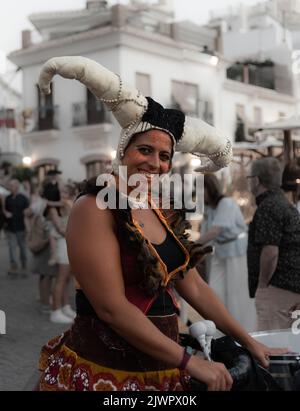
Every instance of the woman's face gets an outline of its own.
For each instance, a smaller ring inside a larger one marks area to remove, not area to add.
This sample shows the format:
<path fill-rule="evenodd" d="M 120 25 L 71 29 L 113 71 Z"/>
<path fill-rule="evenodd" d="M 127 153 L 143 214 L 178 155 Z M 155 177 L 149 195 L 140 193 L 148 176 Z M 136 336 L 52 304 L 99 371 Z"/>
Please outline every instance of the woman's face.
<path fill-rule="evenodd" d="M 135 136 L 133 141 L 129 145 L 126 150 L 122 163 L 123 166 L 127 166 L 127 174 L 128 178 L 134 174 L 142 174 L 146 176 L 147 180 L 151 179 L 155 175 L 159 175 L 168 173 L 171 167 L 172 153 L 172 141 L 170 136 L 165 132 L 158 130 L 150 130 Z"/>

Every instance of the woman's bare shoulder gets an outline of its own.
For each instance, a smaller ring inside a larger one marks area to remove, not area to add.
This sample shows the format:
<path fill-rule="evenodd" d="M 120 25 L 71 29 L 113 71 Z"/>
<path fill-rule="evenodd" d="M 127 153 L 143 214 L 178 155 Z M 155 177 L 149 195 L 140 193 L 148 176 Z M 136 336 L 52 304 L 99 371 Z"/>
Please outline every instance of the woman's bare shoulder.
<path fill-rule="evenodd" d="M 102 215 L 112 215 L 111 211 L 103 204 L 96 198 L 96 196 L 89 194 L 81 196 L 77 199 L 73 206 L 72 211 L 77 214 L 78 213 L 88 213 L 93 215 L 96 214 L 97 216 Z"/>
<path fill-rule="evenodd" d="M 101 207 L 99 203 L 94 195 L 83 195 L 74 203 L 69 219 L 69 226 L 73 224 L 77 225 L 78 223 L 84 230 L 84 225 L 90 226 L 91 225 L 99 226 L 99 224 L 113 227 L 114 223 L 114 219 L 111 211 L 107 208 Z"/>

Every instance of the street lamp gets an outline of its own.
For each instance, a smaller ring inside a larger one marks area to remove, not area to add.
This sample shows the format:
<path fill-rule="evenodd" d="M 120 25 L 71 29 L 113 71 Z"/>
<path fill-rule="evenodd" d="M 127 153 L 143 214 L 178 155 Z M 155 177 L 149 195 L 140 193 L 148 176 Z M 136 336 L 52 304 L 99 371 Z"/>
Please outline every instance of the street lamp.
<path fill-rule="evenodd" d="M 110 152 L 110 155 L 113 160 L 116 158 L 117 151 L 115 150 L 114 150 Z"/>
<path fill-rule="evenodd" d="M 22 162 L 25 167 L 30 167 L 32 163 L 32 161 L 31 157 L 27 156 L 25 156 L 24 158 L 23 156 Z"/>

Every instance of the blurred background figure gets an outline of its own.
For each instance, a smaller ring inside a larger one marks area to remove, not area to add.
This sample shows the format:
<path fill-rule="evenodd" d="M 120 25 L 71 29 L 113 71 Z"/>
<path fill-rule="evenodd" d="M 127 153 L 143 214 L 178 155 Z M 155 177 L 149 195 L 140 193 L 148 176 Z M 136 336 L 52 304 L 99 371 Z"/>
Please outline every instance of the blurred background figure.
<path fill-rule="evenodd" d="M 51 170 L 47 172 L 46 177 L 43 183 L 42 197 L 47 200 L 49 207 L 58 207 L 58 209 L 61 205 L 60 201 L 61 197 L 60 188 L 60 180 L 59 176 L 62 172 L 58 170 Z M 56 256 L 57 248 L 57 241 L 60 237 L 60 235 L 55 228 L 48 218 L 48 225 L 49 237 L 48 235 L 50 250 L 50 255 L 48 263 L 50 265 L 55 265 L 57 262 L 57 254 Z"/>
<path fill-rule="evenodd" d="M 18 264 L 17 249 L 19 248 L 20 253 L 21 273 L 25 277 L 27 273 L 27 256 L 25 234 L 24 212 L 29 206 L 29 201 L 27 197 L 19 192 L 20 187 L 20 183 L 17 179 L 12 179 L 9 184 L 10 194 L 5 198 L 4 209 L 4 214 L 7 222 L 5 227 L 9 249 L 10 267 L 7 274 L 18 274 Z"/>
<path fill-rule="evenodd" d="M 251 192 L 256 198 L 257 209 L 249 228 L 248 257 L 249 283 L 251 297 L 255 297 L 258 319 L 258 330 L 289 329 L 293 325 L 292 312 L 300 309 L 300 218 L 292 199 L 293 191 L 290 186 L 291 168 L 287 167 L 282 180 L 282 166 L 276 158 L 269 157 L 257 160 L 252 163 L 250 179 Z M 282 184 L 285 195 L 280 188 Z"/>
<path fill-rule="evenodd" d="M 203 220 L 200 233 L 200 244 L 206 244 L 208 243 L 214 246 L 214 254 L 210 256 L 206 257 L 206 271 L 209 284 L 214 290 L 230 312 L 248 331 L 254 331 L 256 328 L 256 317 L 254 301 L 249 298 L 247 280 L 248 276 L 246 255 L 247 247 L 247 227 L 239 207 L 235 201 L 230 197 L 223 196 L 223 191 L 217 177 L 213 175 L 205 175 L 204 180 L 204 190 L 205 208 Z"/>
<path fill-rule="evenodd" d="M 49 232 L 46 220 L 44 216 L 44 212 L 48 204 L 47 200 L 41 197 L 41 188 L 38 184 L 33 186 L 30 202 L 30 206 L 25 214 L 26 236 L 27 247 L 31 251 L 32 257 L 32 265 L 31 270 L 33 274 L 39 275 L 39 294 L 38 301 L 39 305 L 38 310 L 40 314 L 51 314 L 52 290 L 53 278 L 57 275 L 57 264 L 51 267 L 47 264 L 50 257 Z"/>
<path fill-rule="evenodd" d="M 50 321 L 58 323 L 71 323 L 75 317 L 75 313 L 69 305 L 69 298 L 68 289 L 71 278 L 71 274 L 70 269 L 67 251 L 67 247 L 65 237 L 67 222 L 73 205 L 73 201 L 76 194 L 76 187 L 72 185 L 64 185 L 62 188 L 60 193 L 61 205 L 58 207 L 49 206 L 45 213 L 51 223 L 50 234 L 55 240 L 55 244 L 56 248 L 55 255 L 51 255 L 51 259 L 55 258 L 55 261 L 58 265 L 58 273 L 54 283 L 53 292 L 52 310 L 50 316 Z"/>
<path fill-rule="evenodd" d="M 62 175 L 61 171 L 57 170 L 51 170 L 47 172 L 46 177 L 43 183 L 43 188 L 42 197 L 50 201 L 55 202 L 59 202 L 60 200 L 60 179 L 59 177 L 61 173 Z"/>
<path fill-rule="evenodd" d="M 287 164 L 286 165 L 283 171 L 282 179 L 282 183 L 281 187 L 286 197 L 289 202 L 295 205 L 300 214 L 300 197 L 299 199 L 300 193 L 300 167 L 295 160 Z"/>

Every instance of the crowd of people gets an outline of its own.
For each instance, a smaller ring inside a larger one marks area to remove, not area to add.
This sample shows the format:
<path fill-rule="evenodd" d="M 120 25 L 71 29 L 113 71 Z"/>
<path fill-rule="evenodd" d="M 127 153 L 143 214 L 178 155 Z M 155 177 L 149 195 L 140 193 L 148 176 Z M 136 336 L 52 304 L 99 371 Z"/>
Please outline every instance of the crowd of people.
<path fill-rule="evenodd" d="M 59 176 L 61 172 L 57 170 L 50 170 L 42 183 L 23 184 L 17 179 L 10 179 L 7 187 L 9 194 L 1 199 L 2 225 L 7 240 L 9 253 L 9 266 L 7 272 L 12 279 L 20 277 L 26 278 L 29 273 L 37 274 L 39 278 L 39 311 L 43 314 L 49 314 L 51 322 L 71 324 L 75 316 L 75 311 L 71 308 L 68 290 L 71 282 L 71 273 L 68 259 L 65 232 L 68 218 L 75 198 L 78 193 L 77 185 L 71 182 L 61 183 Z"/>
<path fill-rule="evenodd" d="M 249 187 L 257 206 L 254 216 L 248 227 L 245 223 L 239 207 L 233 198 L 224 196 L 220 182 L 214 175 L 206 175 L 204 180 L 205 194 L 205 210 L 199 242 L 213 244 L 215 252 L 206 258 L 206 268 L 209 283 L 231 313 L 248 331 L 263 330 L 290 329 L 293 322 L 292 313 L 300 309 L 300 223 L 299 206 L 300 184 L 300 168 L 296 160 L 284 166 L 276 158 L 268 157 L 253 161 L 250 173 L 247 177 Z"/>

